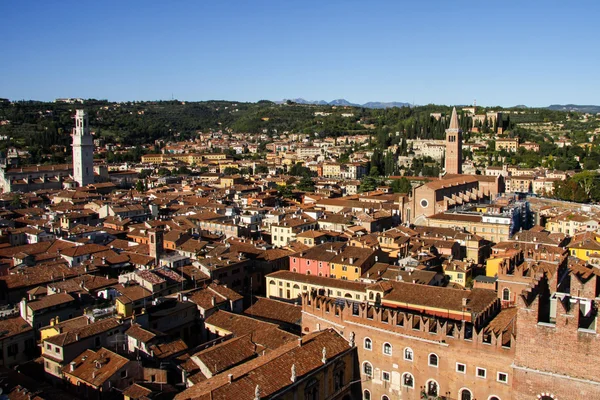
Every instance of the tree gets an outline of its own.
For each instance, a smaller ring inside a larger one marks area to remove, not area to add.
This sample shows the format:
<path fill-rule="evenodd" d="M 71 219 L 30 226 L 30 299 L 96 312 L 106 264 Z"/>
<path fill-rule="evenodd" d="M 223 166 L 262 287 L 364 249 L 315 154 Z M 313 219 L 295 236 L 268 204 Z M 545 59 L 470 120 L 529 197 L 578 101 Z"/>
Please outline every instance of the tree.
<path fill-rule="evenodd" d="M 594 186 L 598 184 L 598 180 L 599 176 L 595 171 L 582 171 L 582 172 L 575 174 L 571 179 L 575 182 L 581 187 L 588 198 L 589 199 L 594 188 Z"/>
<path fill-rule="evenodd" d="M 269 172 L 268 166 L 260 164 L 262 165 L 257 165 L 255 169 L 255 173 L 260 174 L 264 174 Z"/>
<path fill-rule="evenodd" d="M 372 175 L 365 176 L 362 180 L 359 189 L 360 192 L 366 192 L 375 190 L 379 185 L 379 180 L 376 175 Z M 373 172 L 373 167 L 372 170 Z"/>
<path fill-rule="evenodd" d="M 11 204 L 10 202 L 11 207 L 16 208 L 20 208 L 21 206 L 21 200 L 19 195 L 18 194 L 14 194 L 11 200 Z"/>
<path fill-rule="evenodd" d="M 284 198 L 291 198 L 292 196 L 292 189 L 287 185 L 278 185 L 277 187 L 278 195 Z"/>
<path fill-rule="evenodd" d="M 410 193 L 412 190 L 412 186 L 410 182 L 406 177 L 402 177 L 401 179 L 394 179 L 391 184 L 392 189 L 394 193 Z"/>
<path fill-rule="evenodd" d="M 233 167 L 226 167 L 223 171 L 224 174 L 227 175 L 234 175 L 239 173 L 241 171 L 237 168 Z"/>
<path fill-rule="evenodd" d="M 308 168 L 303 166 L 299 163 L 295 163 L 288 171 L 290 175 L 294 176 L 298 176 L 309 177 L 313 175 L 313 172 Z"/>
<path fill-rule="evenodd" d="M 171 171 L 167 168 L 161 167 L 160 169 L 159 167 L 157 174 L 162 177 L 165 176 L 169 176 L 171 175 Z"/>
<path fill-rule="evenodd" d="M 306 177 L 306 176 L 301 178 L 300 182 L 296 185 L 297 189 L 307 192 L 313 192 L 315 188 L 315 185 L 313 181 L 310 177 Z"/>
<path fill-rule="evenodd" d="M 181 166 L 181 167 L 177 169 L 175 173 L 178 175 L 190 175 L 192 172 L 189 168 L 185 166 Z"/>
<path fill-rule="evenodd" d="M 146 190 L 146 185 L 144 180 L 141 179 L 136 181 L 135 187 L 136 191 L 141 192 L 145 192 Z"/>

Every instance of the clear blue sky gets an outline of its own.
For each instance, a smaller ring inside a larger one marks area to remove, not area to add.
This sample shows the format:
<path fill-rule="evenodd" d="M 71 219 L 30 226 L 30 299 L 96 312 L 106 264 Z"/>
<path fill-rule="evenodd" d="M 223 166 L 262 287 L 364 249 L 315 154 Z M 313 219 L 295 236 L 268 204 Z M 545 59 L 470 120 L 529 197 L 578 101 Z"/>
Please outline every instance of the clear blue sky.
<path fill-rule="evenodd" d="M 117 101 L 169 99 L 192 100 L 222 99 L 244 101 L 303 97 L 310 100 L 343 98 L 360 104 L 369 101 L 405 101 L 420 104 L 471 104 L 475 98 L 480 105 L 515 105 L 544 106 L 555 103 L 600 104 L 600 1 L 410 1 L 242 1 L 206 0 L 182 1 L 44 1 L 8 0 L 0 2 L 0 32 L 2 39 L 0 67 L 0 98 L 50 100 L 59 97 L 99 98 Z"/>

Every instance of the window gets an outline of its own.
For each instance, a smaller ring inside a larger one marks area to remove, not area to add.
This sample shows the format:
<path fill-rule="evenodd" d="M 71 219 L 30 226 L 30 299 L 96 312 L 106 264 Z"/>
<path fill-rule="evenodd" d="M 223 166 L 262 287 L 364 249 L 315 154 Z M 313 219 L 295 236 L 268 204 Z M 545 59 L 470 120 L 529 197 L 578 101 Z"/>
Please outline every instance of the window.
<path fill-rule="evenodd" d="M 367 350 L 372 350 L 372 340 L 369 338 L 365 338 L 364 341 L 364 348 Z"/>
<path fill-rule="evenodd" d="M 426 394 L 429 396 L 437 397 L 439 392 L 439 387 L 438 383 L 434 380 L 428 380 L 426 386 Z"/>
<path fill-rule="evenodd" d="M 389 382 L 390 380 L 390 373 L 386 371 L 383 371 L 382 374 L 382 380 L 386 382 Z"/>
<path fill-rule="evenodd" d="M 461 363 L 456 363 L 456 372 L 465 374 L 466 372 L 466 365 Z"/>
<path fill-rule="evenodd" d="M 404 373 L 402 377 L 402 386 L 409 388 L 414 388 L 414 379 L 413 375 L 407 372 L 408 373 Z"/>
<path fill-rule="evenodd" d="M 439 360 L 437 355 L 433 353 L 432 352 L 429 356 L 428 363 L 429 366 L 438 367 L 438 362 Z"/>
<path fill-rule="evenodd" d="M 372 377 L 373 373 L 372 365 L 368 362 L 365 362 L 363 365 L 363 373 L 368 376 L 371 377 Z"/>
<path fill-rule="evenodd" d="M 383 353 L 386 355 L 392 355 L 392 346 L 391 344 L 386 342 L 383 346 Z"/>
<path fill-rule="evenodd" d="M 49 350 L 51 350 L 52 346 L 51 345 L 47 343 L 46 345 L 46 349 Z"/>
<path fill-rule="evenodd" d="M 371 400 L 371 395 L 369 391 L 368 390 L 364 390 L 363 395 L 363 400 Z"/>
<path fill-rule="evenodd" d="M 404 349 L 404 360 L 413 362 L 413 353 L 412 349 L 407 347 L 407 348 Z"/>
<path fill-rule="evenodd" d="M 385 395 L 383 395 L 381 399 L 384 400 L 389 400 L 389 397 Z"/>
<path fill-rule="evenodd" d="M 486 378 L 486 369 L 477 367 L 476 372 L 476 376 L 480 378 Z"/>
<path fill-rule="evenodd" d="M 500 400 L 500 398 L 496 396 L 490 396 L 488 400 Z"/>
<path fill-rule="evenodd" d="M 307 400 L 318 400 L 319 398 L 319 381 L 313 378 L 306 386 L 304 392 L 304 399 Z"/>
<path fill-rule="evenodd" d="M 459 400 L 472 400 L 472 394 L 470 390 L 466 388 L 464 388 L 460 390 Z"/>
<path fill-rule="evenodd" d="M 505 301 L 510 301 L 510 290 L 508 288 L 504 288 L 502 294 L 502 300 Z"/>
<path fill-rule="evenodd" d="M 121 371 L 120 376 L 122 378 L 126 378 L 127 376 L 127 370 L 123 370 L 125 371 Z"/>
<path fill-rule="evenodd" d="M 15 343 L 10 345 L 7 347 L 7 355 L 10 356 L 16 356 L 18 353 L 18 345 L 19 344 Z"/>
<path fill-rule="evenodd" d="M 508 374 L 503 372 L 498 372 L 497 375 L 497 381 L 503 383 L 508 383 Z"/>

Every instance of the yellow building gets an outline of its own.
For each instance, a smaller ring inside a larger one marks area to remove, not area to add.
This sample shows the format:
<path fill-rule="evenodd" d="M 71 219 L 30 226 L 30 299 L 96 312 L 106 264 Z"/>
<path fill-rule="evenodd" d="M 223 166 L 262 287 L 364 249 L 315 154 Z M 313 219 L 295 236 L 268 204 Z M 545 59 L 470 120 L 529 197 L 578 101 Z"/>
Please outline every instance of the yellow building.
<path fill-rule="evenodd" d="M 511 249 L 491 257 L 486 260 L 486 276 L 491 277 L 496 277 L 501 266 L 507 265 L 507 263 L 514 265 L 517 265 L 519 261 L 523 259 L 523 254 L 521 250 Z"/>
<path fill-rule="evenodd" d="M 239 175 L 236 175 L 232 176 L 225 176 L 220 178 L 220 187 L 225 188 L 233 186 L 236 184 L 241 184 L 245 181 L 243 177 Z"/>
<path fill-rule="evenodd" d="M 519 139 L 517 138 L 498 138 L 496 141 L 496 150 L 505 150 L 509 152 L 515 152 L 518 150 L 519 144 Z"/>
<path fill-rule="evenodd" d="M 147 154 L 142 156 L 141 161 L 143 163 L 158 164 L 163 163 L 166 159 L 165 155 L 163 154 Z M 168 155 L 167 158 L 171 158 Z"/>
<path fill-rule="evenodd" d="M 208 153 L 206 154 L 202 154 L 205 160 L 225 160 L 227 157 L 228 156 L 224 153 Z"/>
<path fill-rule="evenodd" d="M 337 163 L 324 163 L 323 166 L 323 177 L 332 178 L 340 177 L 341 175 L 341 165 Z"/>
<path fill-rule="evenodd" d="M 450 262 L 443 265 L 444 270 L 444 274 L 449 278 L 449 282 L 455 284 L 465 287 L 467 282 L 468 278 L 470 278 L 472 273 L 472 266 L 471 264 L 455 260 Z"/>
<path fill-rule="evenodd" d="M 41 340 L 42 342 L 46 339 L 50 337 L 55 336 L 75 328 L 88 325 L 89 323 L 88 317 L 84 316 L 80 316 L 63 321 L 59 323 L 59 317 L 56 317 L 50 320 L 50 325 L 43 327 L 39 329 Z"/>
<path fill-rule="evenodd" d="M 599 222 L 597 220 L 581 214 L 576 213 L 566 212 L 555 217 L 548 219 L 545 226 L 546 230 L 552 233 L 563 233 L 571 236 L 575 236 L 578 233 L 586 231 L 596 231 L 600 226 Z"/>
<path fill-rule="evenodd" d="M 120 289 L 121 295 L 115 299 L 115 303 L 117 314 L 125 318 L 141 312 L 145 308 L 151 304 L 152 300 L 152 292 L 138 285 L 131 286 L 127 286 Z"/>
<path fill-rule="evenodd" d="M 335 298 L 345 298 L 360 301 L 367 301 L 367 295 L 366 288 L 368 284 L 359 282 L 349 281 L 291 272 L 282 270 L 270 274 L 265 277 L 266 281 L 266 297 L 271 298 L 294 299 L 298 298 L 303 293 L 309 293 L 313 291 Z"/>
<path fill-rule="evenodd" d="M 222 173 L 224 173 L 227 168 L 230 168 L 239 169 L 239 165 L 237 163 L 233 162 L 227 162 L 223 163 L 220 163 L 219 166 L 219 171 Z"/>
<path fill-rule="evenodd" d="M 426 218 L 426 226 L 449 228 L 453 229 L 458 226 L 464 228 L 467 232 L 475 234 L 486 240 L 496 243 L 507 241 L 510 237 L 510 217 L 451 213 L 440 213 Z"/>
<path fill-rule="evenodd" d="M 366 271 L 377 262 L 387 262 L 387 254 L 379 250 L 374 250 L 370 248 L 365 248 L 353 246 L 346 246 L 343 250 L 330 261 L 330 270 L 329 277 L 352 281 L 359 281 L 362 275 Z"/>
<path fill-rule="evenodd" d="M 589 261 L 593 258 L 596 259 L 600 257 L 600 235 L 593 232 L 586 232 L 575 236 L 567 247 L 570 255 L 585 261 Z"/>

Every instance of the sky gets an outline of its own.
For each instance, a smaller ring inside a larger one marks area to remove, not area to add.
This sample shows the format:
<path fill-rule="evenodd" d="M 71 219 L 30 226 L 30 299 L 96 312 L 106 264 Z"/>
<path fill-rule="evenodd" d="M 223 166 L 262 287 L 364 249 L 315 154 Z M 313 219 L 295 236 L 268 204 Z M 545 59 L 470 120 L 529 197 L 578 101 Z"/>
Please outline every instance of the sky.
<path fill-rule="evenodd" d="M 242 101 L 275 100 L 298 98 L 328 101 L 341 98 L 357 103 L 372 101 L 398 101 L 419 104 L 477 104 L 487 106 L 546 106 L 552 104 L 600 104 L 600 1 L 463 1 L 459 0 L 423 1 L 308 1 L 215 0 L 132 1 L 36 1 L 0 1 L 0 97 L 15 100 L 50 100 L 63 97 L 97 98 L 115 101 L 176 99 L 190 101 L 217 99 Z"/>

